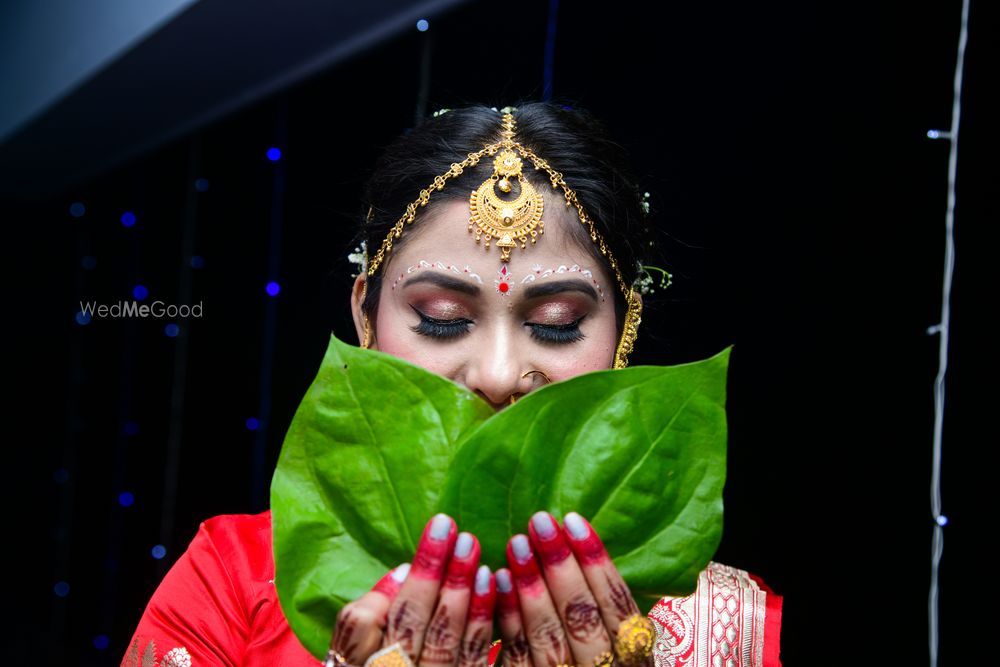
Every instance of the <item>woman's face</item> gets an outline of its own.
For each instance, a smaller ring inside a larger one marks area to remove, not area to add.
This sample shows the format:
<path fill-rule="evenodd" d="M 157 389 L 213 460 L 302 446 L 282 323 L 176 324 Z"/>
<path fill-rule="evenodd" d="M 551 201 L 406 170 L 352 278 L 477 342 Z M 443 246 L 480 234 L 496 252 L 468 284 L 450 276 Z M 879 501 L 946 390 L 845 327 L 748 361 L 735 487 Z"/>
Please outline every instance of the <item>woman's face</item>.
<path fill-rule="evenodd" d="M 617 286 L 604 268 L 569 235 L 568 224 L 580 224 L 574 212 L 562 200 L 545 191 L 545 231 L 534 245 L 513 249 L 508 264 L 500 263 L 500 250 L 492 242 L 488 251 L 468 232 L 469 204 L 460 200 L 441 203 L 405 230 L 406 242 L 380 269 L 384 272 L 372 347 L 406 360 L 468 387 L 498 409 L 546 382 L 537 372 L 521 377 L 526 371 L 541 370 L 553 383 L 588 371 L 611 368 L 617 340 L 614 302 Z M 364 330 L 360 304 L 364 273 L 355 282 L 351 307 L 360 340 Z"/>

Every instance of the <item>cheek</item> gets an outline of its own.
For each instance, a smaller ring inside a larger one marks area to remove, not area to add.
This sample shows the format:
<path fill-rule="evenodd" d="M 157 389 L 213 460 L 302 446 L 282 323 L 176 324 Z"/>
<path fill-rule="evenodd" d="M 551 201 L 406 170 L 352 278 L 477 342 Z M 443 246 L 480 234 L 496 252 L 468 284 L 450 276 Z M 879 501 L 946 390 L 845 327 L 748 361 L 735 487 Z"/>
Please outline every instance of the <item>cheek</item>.
<path fill-rule="evenodd" d="M 605 319 L 600 322 L 600 326 L 595 326 L 588 330 L 586 338 L 575 345 L 571 353 L 554 353 L 547 361 L 547 365 L 553 372 L 548 374 L 554 381 L 567 379 L 584 373 L 611 368 L 613 363 L 614 355 L 618 340 L 612 315 L 611 320 Z"/>
<path fill-rule="evenodd" d="M 382 301 L 379 306 L 376 333 L 378 350 L 396 357 L 403 359 L 434 373 L 449 378 L 454 378 L 460 357 L 459 350 L 462 346 L 441 346 L 430 340 L 415 334 L 409 327 L 415 323 L 412 315 L 409 316 L 393 304 Z"/>

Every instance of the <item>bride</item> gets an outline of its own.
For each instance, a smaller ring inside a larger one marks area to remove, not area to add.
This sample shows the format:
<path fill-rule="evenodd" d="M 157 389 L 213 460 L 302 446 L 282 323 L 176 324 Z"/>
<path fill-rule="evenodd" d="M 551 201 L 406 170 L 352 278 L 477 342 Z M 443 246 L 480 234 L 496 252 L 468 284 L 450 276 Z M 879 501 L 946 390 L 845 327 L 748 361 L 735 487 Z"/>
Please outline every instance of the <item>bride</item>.
<path fill-rule="evenodd" d="M 387 148 L 369 181 L 358 262 L 363 266 L 352 287 L 351 308 L 360 344 L 404 359 L 466 386 L 498 411 L 538 387 L 594 370 L 625 367 L 638 331 L 643 300 L 633 287 L 639 279 L 645 206 L 620 149 L 588 113 L 542 102 L 500 111 L 478 106 L 436 114 Z M 388 572 L 370 591 L 341 610 L 325 664 L 334 667 L 482 667 L 499 657 L 505 667 L 778 665 L 781 598 L 747 572 L 712 562 L 700 575 L 696 592 L 686 597 L 662 598 L 645 617 L 587 519 L 571 511 L 560 521 L 540 511 L 507 544 L 508 567 L 493 572 L 479 562 L 479 541 L 447 515 L 430 516 L 413 560 Z M 280 608 L 275 590 L 270 513 L 210 518 L 158 588 L 141 619 L 123 665 L 320 665 L 298 642 Z M 493 617 L 497 617 L 501 642 L 493 642 Z"/>

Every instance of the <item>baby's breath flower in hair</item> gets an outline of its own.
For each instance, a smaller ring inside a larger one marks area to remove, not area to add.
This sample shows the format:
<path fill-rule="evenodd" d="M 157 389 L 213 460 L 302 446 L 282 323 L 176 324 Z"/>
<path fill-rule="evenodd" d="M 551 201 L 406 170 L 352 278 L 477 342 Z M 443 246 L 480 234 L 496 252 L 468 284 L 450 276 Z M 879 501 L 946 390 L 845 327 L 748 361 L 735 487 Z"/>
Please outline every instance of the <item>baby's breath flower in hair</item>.
<path fill-rule="evenodd" d="M 650 273 L 651 271 L 660 273 L 658 284 L 659 289 L 666 289 L 672 282 L 672 274 L 661 268 L 654 266 L 639 263 L 639 269 L 638 276 L 633 284 L 634 288 L 642 294 L 649 294 L 655 292 L 654 285 L 655 280 Z"/>
<path fill-rule="evenodd" d="M 355 278 L 362 273 L 366 273 L 367 269 L 368 258 L 367 253 L 366 241 L 362 240 L 359 247 L 356 247 L 353 252 L 348 255 L 348 261 L 354 264 L 358 265 L 358 272 L 350 274 L 352 278 Z"/>

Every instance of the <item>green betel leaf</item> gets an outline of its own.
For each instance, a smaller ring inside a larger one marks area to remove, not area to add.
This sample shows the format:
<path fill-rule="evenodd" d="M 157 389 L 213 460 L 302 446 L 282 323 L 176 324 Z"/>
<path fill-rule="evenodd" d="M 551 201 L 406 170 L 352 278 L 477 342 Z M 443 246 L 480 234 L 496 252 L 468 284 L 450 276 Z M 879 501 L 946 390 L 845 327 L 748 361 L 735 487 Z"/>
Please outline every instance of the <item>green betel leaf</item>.
<path fill-rule="evenodd" d="M 689 595 L 721 539 L 726 446 L 725 388 L 730 348 L 705 361 L 669 367 L 637 367 L 593 372 L 545 386 L 497 414 L 468 389 L 396 357 L 351 346 L 332 338 L 318 375 L 298 409 L 284 442 L 271 490 L 276 583 L 283 610 L 300 640 L 317 658 L 326 654 L 338 610 L 347 602 L 363 595 L 391 567 L 411 559 L 424 525 L 435 512 L 445 511 L 481 540 L 483 561 L 493 569 L 504 565 L 505 544 L 511 535 L 526 531 L 531 513 L 544 508 L 559 518 L 575 510 L 590 520 L 633 593 L 646 609 L 664 594 Z"/>
<path fill-rule="evenodd" d="M 317 658 L 326 654 L 337 613 L 345 603 L 361 596 L 389 569 L 412 558 L 426 521 L 437 511 L 438 497 L 459 439 L 494 414 L 490 406 L 462 386 L 392 356 L 348 345 L 332 337 L 318 374 L 296 412 L 287 432 L 271 486 L 272 528 L 276 570 L 275 581 L 283 611 L 299 639 Z"/>
<path fill-rule="evenodd" d="M 511 408 L 498 413 L 466 439 L 455 456 L 440 507 L 481 540 L 484 563 L 494 569 L 505 566 L 505 545 L 513 533 L 526 532 L 530 515 L 544 508 L 559 518 L 574 510 L 591 521 L 633 594 L 659 597 L 693 592 L 699 572 L 707 565 L 721 538 L 726 435 L 725 386 L 729 349 L 706 361 L 670 367 L 645 366 L 593 372 L 531 392 Z"/>

